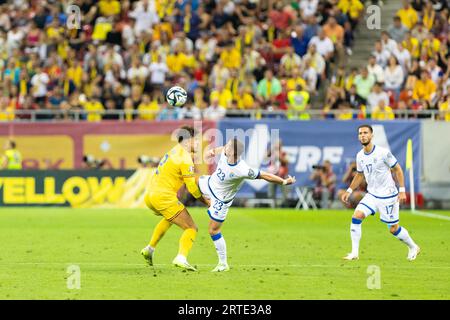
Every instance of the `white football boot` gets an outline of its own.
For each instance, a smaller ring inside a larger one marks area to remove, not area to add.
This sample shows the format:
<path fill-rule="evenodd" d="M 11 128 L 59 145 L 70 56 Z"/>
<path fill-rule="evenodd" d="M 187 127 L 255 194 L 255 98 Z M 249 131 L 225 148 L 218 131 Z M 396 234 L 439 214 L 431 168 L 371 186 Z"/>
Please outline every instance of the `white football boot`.
<path fill-rule="evenodd" d="M 415 247 L 409 249 L 408 255 L 407 259 L 410 261 L 411 261 L 415 260 L 418 255 L 420 252 L 420 247 L 416 245 Z"/>

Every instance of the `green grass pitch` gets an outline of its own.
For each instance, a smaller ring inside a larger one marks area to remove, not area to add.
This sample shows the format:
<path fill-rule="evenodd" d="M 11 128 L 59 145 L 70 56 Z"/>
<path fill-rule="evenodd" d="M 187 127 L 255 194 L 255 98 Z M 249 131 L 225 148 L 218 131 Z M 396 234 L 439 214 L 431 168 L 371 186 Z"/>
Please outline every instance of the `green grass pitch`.
<path fill-rule="evenodd" d="M 184 272 L 169 265 L 177 252 L 180 229 L 172 226 L 157 248 L 154 268 L 146 266 L 139 252 L 147 243 L 153 228 L 159 219 L 147 210 L 110 210 L 39 208 L 0 209 L 0 299 L 450 299 L 450 221 L 412 215 L 406 212 L 401 214 L 401 221 L 423 250 L 415 262 L 406 261 L 407 247 L 388 233 L 387 227 L 379 221 L 378 216 L 368 218 L 363 224 L 360 261 L 347 262 L 340 259 L 350 250 L 349 227 L 351 211 L 302 211 L 270 209 L 231 209 L 223 231 L 227 244 L 231 269 L 228 273 L 215 274 L 210 272 L 216 262 L 216 253 L 207 231 L 208 216 L 203 208 L 189 209 L 199 227 L 199 234 L 189 258 L 191 263 L 198 266 L 199 272 Z M 80 269 L 80 289 L 67 289 L 68 265 L 78 265 Z M 368 289 L 369 266 L 379 266 L 381 289 Z M 438 214 L 450 216 L 449 211 Z"/>

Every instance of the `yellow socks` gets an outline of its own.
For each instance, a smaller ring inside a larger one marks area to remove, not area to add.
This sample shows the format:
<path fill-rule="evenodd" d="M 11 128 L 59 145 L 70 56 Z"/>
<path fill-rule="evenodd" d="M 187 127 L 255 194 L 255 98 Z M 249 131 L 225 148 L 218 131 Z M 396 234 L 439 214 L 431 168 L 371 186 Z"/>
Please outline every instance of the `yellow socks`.
<path fill-rule="evenodd" d="M 189 228 L 185 230 L 184 231 L 179 242 L 179 250 L 178 254 L 187 257 L 192 247 L 193 243 L 195 240 L 197 233 L 196 229 Z"/>
<path fill-rule="evenodd" d="M 154 230 L 149 244 L 152 248 L 155 248 L 157 244 L 164 235 L 166 231 L 170 228 L 171 224 L 169 221 L 163 218 L 157 225 Z"/>

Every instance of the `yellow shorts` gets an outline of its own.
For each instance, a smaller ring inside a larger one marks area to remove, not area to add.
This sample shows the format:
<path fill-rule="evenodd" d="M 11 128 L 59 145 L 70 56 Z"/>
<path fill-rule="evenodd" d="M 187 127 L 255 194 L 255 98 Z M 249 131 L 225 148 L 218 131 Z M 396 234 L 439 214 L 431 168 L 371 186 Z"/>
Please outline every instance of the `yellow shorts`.
<path fill-rule="evenodd" d="M 147 194 L 145 197 L 145 202 L 148 208 L 150 208 L 155 214 L 159 216 L 163 216 L 166 220 L 171 221 L 178 216 L 185 207 L 178 199 L 174 194 L 174 196 L 158 194 Z"/>

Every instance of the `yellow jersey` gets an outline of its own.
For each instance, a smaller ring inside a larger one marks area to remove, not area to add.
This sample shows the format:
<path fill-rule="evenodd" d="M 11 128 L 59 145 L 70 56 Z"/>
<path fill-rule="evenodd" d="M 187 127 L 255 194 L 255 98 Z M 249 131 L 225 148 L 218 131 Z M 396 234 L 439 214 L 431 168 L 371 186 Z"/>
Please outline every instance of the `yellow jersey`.
<path fill-rule="evenodd" d="M 443 116 L 444 120 L 448 122 L 450 122 L 450 105 L 448 101 L 446 101 L 439 105 L 439 110 Z"/>
<path fill-rule="evenodd" d="M 14 149 L 10 149 L 5 151 L 5 158 L 6 156 L 8 162 L 7 165 L 6 169 L 11 170 L 18 170 L 22 169 L 22 158 L 21 154 L 18 150 Z"/>
<path fill-rule="evenodd" d="M 94 122 L 101 121 L 103 112 L 104 112 L 104 107 L 102 103 L 98 101 L 88 101 L 82 104 L 82 105 L 84 109 L 87 113 L 87 121 L 92 122 Z"/>
<path fill-rule="evenodd" d="M 185 182 L 190 193 L 196 198 L 200 197 L 201 193 L 195 181 L 194 170 L 194 164 L 190 153 L 183 148 L 180 144 L 178 144 L 163 156 L 159 164 L 157 169 L 151 179 L 149 193 L 154 194 L 165 194 L 168 196 L 175 196 Z"/>
<path fill-rule="evenodd" d="M 419 18 L 418 14 L 411 6 L 407 9 L 403 8 L 397 11 L 397 16 L 399 16 L 403 25 L 408 29 L 411 30 L 415 25 L 418 22 Z"/>
<path fill-rule="evenodd" d="M 375 107 L 372 113 L 372 119 L 375 120 L 393 120 L 395 119 L 395 115 L 391 107 L 389 106 L 385 106 L 384 110 L 382 110 L 378 107 Z"/>

